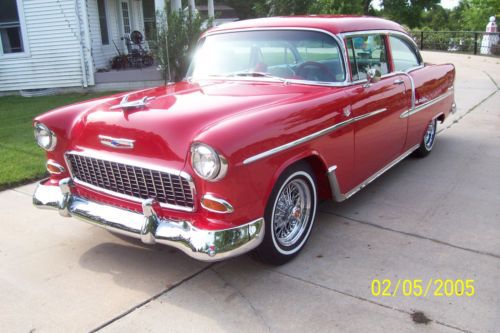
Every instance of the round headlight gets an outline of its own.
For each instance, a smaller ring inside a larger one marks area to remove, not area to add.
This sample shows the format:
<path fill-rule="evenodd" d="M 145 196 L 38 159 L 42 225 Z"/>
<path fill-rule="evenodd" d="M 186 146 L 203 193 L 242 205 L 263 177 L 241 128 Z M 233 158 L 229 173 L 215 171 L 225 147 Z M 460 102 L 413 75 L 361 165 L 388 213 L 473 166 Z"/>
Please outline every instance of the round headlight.
<path fill-rule="evenodd" d="M 209 146 L 205 144 L 197 143 L 192 146 L 192 165 L 197 175 L 206 180 L 211 180 L 213 181 L 218 180 L 224 177 L 226 173 L 227 169 L 227 162 L 223 157 L 216 153 L 214 149 Z"/>
<path fill-rule="evenodd" d="M 48 151 L 52 151 L 55 147 L 57 142 L 57 139 L 54 133 L 46 126 L 40 123 L 36 123 L 34 127 L 34 134 L 37 144 L 42 148 Z"/>

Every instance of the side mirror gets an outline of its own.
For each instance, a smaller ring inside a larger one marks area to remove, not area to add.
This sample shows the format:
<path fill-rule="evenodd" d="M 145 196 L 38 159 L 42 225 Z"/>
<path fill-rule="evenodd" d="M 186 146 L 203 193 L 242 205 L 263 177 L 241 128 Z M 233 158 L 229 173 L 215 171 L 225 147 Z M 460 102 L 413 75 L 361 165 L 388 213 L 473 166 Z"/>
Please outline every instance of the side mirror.
<path fill-rule="evenodd" d="M 367 70 L 366 74 L 367 82 L 365 86 L 365 88 L 371 87 L 370 86 L 371 84 L 380 81 L 381 77 L 381 73 L 378 69 L 372 68 L 371 68 Z"/>

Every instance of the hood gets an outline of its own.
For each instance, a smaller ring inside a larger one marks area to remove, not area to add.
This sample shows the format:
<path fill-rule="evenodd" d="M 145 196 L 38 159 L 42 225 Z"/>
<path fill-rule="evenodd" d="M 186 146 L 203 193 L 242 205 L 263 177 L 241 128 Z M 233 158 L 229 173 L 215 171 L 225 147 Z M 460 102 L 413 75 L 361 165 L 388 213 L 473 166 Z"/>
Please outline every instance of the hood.
<path fill-rule="evenodd" d="M 130 93 L 128 101 L 133 101 L 148 96 L 147 107 L 142 109 L 130 109 L 112 108 L 120 104 L 121 97 L 109 98 L 85 111 L 74 125 L 71 135 L 72 149 L 88 149 L 141 156 L 164 163 L 167 159 L 170 166 L 182 169 L 190 146 L 196 136 L 223 119 L 265 107 L 290 102 L 297 99 L 303 99 L 305 95 L 316 94 L 331 88 L 302 85 L 286 85 L 282 83 L 266 82 L 226 81 L 222 82 L 211 81 L 203 83 L 195 83 L 181 82 L 176 84 Z M 122 139 L 134 140 L 134 148 L 125 150 L 105 146 L 100 142 L 99 135 Z"/>

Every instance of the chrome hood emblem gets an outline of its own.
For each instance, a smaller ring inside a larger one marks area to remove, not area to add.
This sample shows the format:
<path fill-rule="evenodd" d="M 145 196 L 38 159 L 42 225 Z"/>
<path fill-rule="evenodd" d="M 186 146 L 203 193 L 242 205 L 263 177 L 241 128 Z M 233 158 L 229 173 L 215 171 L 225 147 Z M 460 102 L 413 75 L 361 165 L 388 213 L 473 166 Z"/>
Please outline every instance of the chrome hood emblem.
<path fill-rule="evenodd" d="M 110 136 L 99 135 L 100 142 L 104 145 L 110 147 L 120 149 L 133 149 L 135 140 L 126 139 L 109 137 Z"/>

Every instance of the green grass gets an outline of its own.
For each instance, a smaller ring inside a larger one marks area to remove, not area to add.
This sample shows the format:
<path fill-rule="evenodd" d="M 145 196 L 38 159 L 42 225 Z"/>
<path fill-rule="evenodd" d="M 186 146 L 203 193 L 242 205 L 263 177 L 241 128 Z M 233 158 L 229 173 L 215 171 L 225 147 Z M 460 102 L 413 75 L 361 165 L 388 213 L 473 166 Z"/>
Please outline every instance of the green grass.
<path fill-rule="evenodd" d="M 98 94 L 68 94 L 53 96 L 26 98 L 19 96 L 8 96 L 0 97 L 0 190 L 35 179 L 41 178 L 46 174 L 45 167 L 45 153 L 34 141 L 32 125 L 32 119 L 36 116 L 57 107 L 105 95 L 109 95 L 111 93 L 100 93 Z"/>

